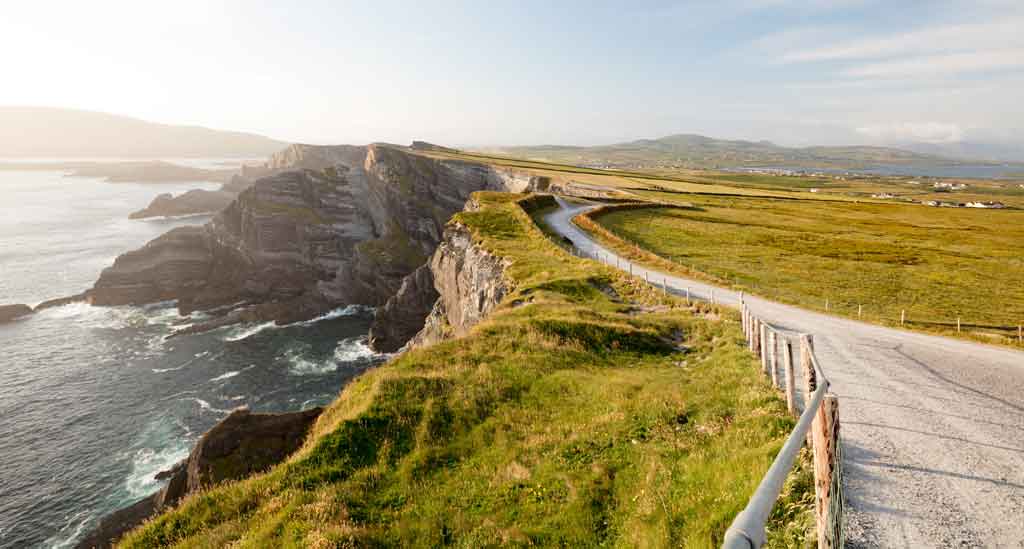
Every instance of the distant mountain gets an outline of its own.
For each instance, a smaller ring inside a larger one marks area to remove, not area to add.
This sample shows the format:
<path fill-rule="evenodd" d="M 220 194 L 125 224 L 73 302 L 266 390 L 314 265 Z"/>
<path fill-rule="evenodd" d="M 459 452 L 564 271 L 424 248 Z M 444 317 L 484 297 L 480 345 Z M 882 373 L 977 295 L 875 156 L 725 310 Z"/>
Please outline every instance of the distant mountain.
<path fill-rule="evenodd" d="M 238 157 L 265 156 L 278 151 L 289 144 L 254 134 L 215 130 L 202 127 L 158 124 L 132 118 L 102 113 L 67 109 L 32 107 L 0 107 L 0 157 L 119 157 L 142 158 L 177 157 Z"/>
<path fill-rule="evenodd" d="M 937 144 L 929 143 L 911 143 L 899 145 L 901 148 L 925 154 L 930 154 L 959 159 L 969 159 L 1000 162 L 1024 162 L 1024 146 L 992 143 L 967 142 Z"/>
<path fill-rule="evenodd" d="M 544 160 L 582 165 L 618 168 L 713 168 L 747 166 L 771 166 L 854 168 L 883 164 L 954 165 L 958 160 L 938 155 L 893 148 L 864 146 L 794 148 L 780 146 L 767 141 L 722 140 L 691 134 L 678 134 L 656 139 L 645 139 L 610 145 L 586 147 L 550 145 L 489 149 L 495 152 Z"/>

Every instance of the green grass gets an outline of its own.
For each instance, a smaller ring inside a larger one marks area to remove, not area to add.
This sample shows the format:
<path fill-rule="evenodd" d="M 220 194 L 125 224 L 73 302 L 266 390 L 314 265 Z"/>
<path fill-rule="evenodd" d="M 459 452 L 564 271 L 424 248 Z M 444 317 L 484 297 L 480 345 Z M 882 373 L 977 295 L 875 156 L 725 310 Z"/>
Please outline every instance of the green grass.
<path fill-rule="evenodd" d="M 124 547 L 479 547 L 504 546 L 615 547 L 717 547 L 728 524 L 743 507 L 793 426 L 779 397 L 759 373 L 755 360 L 745 349 L 735 313 L 703 306 L 691 308 L 596 262 L 575 258 L 549 241 L 511 194 L 477 193 L 482 209 L 458 214 L 452 221 L 465 224 L 483 247 L 511 261 L 506 275 L 515 288 L 498 310 L 466 336 L 404 354 L 354 380 L 318 420 L 303 448 L 287 461 L 264 474 L 199 493 L 126 537 Z M 772 539 L 780 546 L 802 546 L 807 524 L 808 483 L 805 469 L 795 472 L 771 525 Z"/>
<path fill-rule="evenodd" d="M 891 325 L 898 325 L 902 309 L 907 311 L 908 327 L 956 335 L 956 317 L 961 317 L 964 336 L 1010 344 L 1019 323 L 1024 322 L 1024 211 L 942 209 L 913 206 L 698 196 L 680 197 L 696 207 L 692 209 L 647 209 L 612 212 L 598 217 L 598 222 L 613 234 L 633 241 L 684 270 L 754 293 L 815 310 L 823 310 L 827 299 L 831 313 L 857 317 L 858 306 L 862 306 L 864 319 Z"/>

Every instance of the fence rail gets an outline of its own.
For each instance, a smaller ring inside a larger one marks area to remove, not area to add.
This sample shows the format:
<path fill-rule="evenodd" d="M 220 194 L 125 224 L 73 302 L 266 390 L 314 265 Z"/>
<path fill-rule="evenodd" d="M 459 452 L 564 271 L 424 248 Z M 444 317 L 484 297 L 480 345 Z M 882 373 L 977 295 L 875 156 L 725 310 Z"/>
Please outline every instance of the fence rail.
<path fill-rule="evenodd" d="M 839 430 L 838 398 L 829 391 L 829 383 L 814 352 L 813 337 L 809 334 L 799 334 L 800 360 L 804 376 L 804 408 L 795 426 L 747 505 L 735 518 L 725 535 L 723 547 L 727 549 L 760 549 L 767 541 L 766 524 L 785 481 L 805 441 L 812 446 L 814 457 L 815 497 L 815 513 L 819 549 L 840 549 L 844 542 L 842 523 L 843 514 L 842 469 Z M 741 307 L 742 325 L 749 349 L 760 358 L 762 369 L 775 387 L 784 391 L 788 410 L 796 414 L 795 377 L 792 342 L 789 335 L 759 318 L 743 303 Z M 783 379 L 777 375 L 781 357 Z"/>
<path fill-rule="evenodd" d="M 762 371 L 776 388 L 784 391 L 788 409 L 793 415 L 797 414 L 795 365 L 794 361 L 792 335 L 799 340 L 800 366 L 803 373 L 804 403 L 796 425 L 744 509 L 735 518 L 725 535 L 722 546 L 726 549 L 759 549 L 767 543 L 766 524 L 801 448 L 805 442 L 812 448 L 814 456 L 815 500 L 816 525 L 819 549 L 839 549 L 844 545 L 841 447 L 839 443 L 839 410 L 838 397 L 828 391 L 830 384 L 815 354 L 812 334 L 788 334 L 756 316 L 746 304 L 740 292 L 743 333 L 749 348 L 760 360 Z M 570 243 L 569 252 L 580 257 L 603 261 L 634 274 L 632 261 L 621 266 L 618 256 L 602 256 L 601 252 L 587 252 Z M 715 296 L 712 288 L 708 301 L 715 305 Z M 668 294 L 667 280 L 662 280 L 662 290 Z M 688 304 L 691 298 L 688 286 L 685 291 Z M 644 271 L 644 279 L 650 284 L 649 272 Z M 780 379 L 778 370 L 780 363 L 784 372 Z"/>

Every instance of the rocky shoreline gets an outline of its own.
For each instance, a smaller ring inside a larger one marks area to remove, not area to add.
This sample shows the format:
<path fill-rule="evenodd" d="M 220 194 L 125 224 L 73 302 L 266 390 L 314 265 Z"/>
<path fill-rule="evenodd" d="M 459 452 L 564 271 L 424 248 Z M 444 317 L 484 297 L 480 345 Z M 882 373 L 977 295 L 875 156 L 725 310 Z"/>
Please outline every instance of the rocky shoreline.
<path fill-rule="evenodd" d="M 104 549 L 110 547 L 127 532 L 163 510 L 177 505 L 185 496 L 221 482 L 240 479 L 266 470 L 280 462 L 301 447 L 309 430 L 323 409 L 319 408 L 284 414 L 255 414 L 244 408 L 238 408 L 202 436 L 186 459 L 169 470 L 156 474 L 157 480 L 167 480 L 167 484 L 158 492 L 109 515 L 77 544 L 77 549 Z"/>
<path fill-rule="evenodd" d="M 480 163 L 434 158 L 392 145 L 320 147 L 295 144 L 270 159 L 266 166 L 241 177 L 261 175 L 204 226 L 175 228 L 139 249 L 119 256 L 84 294 L 47 302 L 48 307 L 82 300 L 98 306 L 141 305 L 175 299 L 181 314 L 204 310 L 214 318 L 187 328 L 190 334 L 238 322 L 274 321 L 281 324 L 307 320 L 346 305 L 377 306 L 369 342 L 378 351 L 392 352 L 462 334 L 488 314 L 510 290 L 504 278 L 505 262 L 478 246 L 464 226 L 449 223 L 450 217 L 464 208 L 473 209 L 472 193 L 484 190 L 522 192 L 547 189 L 549 180 Z M 201 438 L 186 462 L 160 475 L 168 484 L 158 493 L 108 516 L 78 547 L 105 547 L 129 530 L 203 486 L 264 470 L 297 450 L 320 409 L 286 414 L 254 414 L 244 410 L 235 411 Z"/>

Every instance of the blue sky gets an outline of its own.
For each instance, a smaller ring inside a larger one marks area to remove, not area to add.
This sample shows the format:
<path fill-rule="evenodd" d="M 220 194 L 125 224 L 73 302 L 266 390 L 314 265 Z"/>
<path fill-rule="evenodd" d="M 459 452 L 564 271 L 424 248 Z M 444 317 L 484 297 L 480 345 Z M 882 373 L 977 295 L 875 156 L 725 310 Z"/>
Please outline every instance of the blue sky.
<path fill-rule="evenodd" d="M 27 2 L 6 6 L 0 37 L 7 77 L 0 89 L 0 105 L 41 105 L 99 110 L 170 123 L 187 123 L 257 132 L 288 140 L 328 143 L 425 139 L 456 145 L 536 144 L 541 143 L 595 144 L 678 133 L 698 133 L 725 138 L 766 139 L 789 145 L 981 140 L 1024 143 L 1024 1 L 720 0 L 680 2 L 218 2 Z"/>

